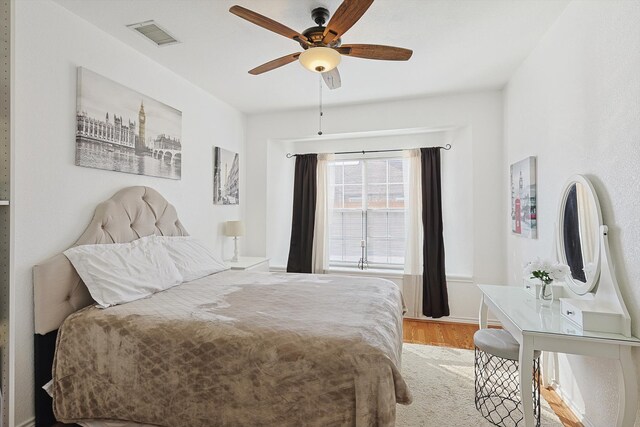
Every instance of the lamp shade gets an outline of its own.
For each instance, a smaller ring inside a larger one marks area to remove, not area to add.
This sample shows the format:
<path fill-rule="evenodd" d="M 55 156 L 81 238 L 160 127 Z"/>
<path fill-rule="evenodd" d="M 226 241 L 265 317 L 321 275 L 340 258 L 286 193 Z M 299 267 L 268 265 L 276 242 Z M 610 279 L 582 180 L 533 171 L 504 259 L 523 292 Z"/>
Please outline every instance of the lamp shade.
<path fill-rule="evenodd" d="M 245 228 L 242 221 L 226 221 L 224 227 L 224 232 L 226 236 L 234 237 L 243 236 L 245 232 Z"/>
<path fill-rule="evenodd" d="M 304 67 L 313 72 L 321 73 L 330 71 L 338 66 L 341 60 L 341 55 L 335 49 L 324 47 L 311 47 L 300 54 L 299 61 Z"/>

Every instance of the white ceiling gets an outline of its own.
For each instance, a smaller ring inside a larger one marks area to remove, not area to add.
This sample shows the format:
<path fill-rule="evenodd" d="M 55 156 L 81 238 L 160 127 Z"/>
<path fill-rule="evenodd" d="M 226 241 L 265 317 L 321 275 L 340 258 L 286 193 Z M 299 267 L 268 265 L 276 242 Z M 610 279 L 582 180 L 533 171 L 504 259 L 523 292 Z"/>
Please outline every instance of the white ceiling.
<path fill-rule="evenodd" d="M 364 16 L 343 37 L 343 43 L 364 43 L 392 45 L 413 49 L 415 55 L 407 62 L 387 62 L 344 57 L 339 69 L 342 77 L 342 88 L 324 94 L 325 104 L 355 103 L 502 87 L 565 7 L 569 0 L 376 0 Z M 296 62 L 259 76 L 248 75 L 247 71 L 269 60 L 302 50 L 297 43 L 245 21 L 227 12 L 230 6 L 238 4 L 274 19 L 300 32 L 314 25 L 309 11 L 322 5 L 333 13 L 341 0 L 138 0 L 134 1 L 76 0 L 54 0 L 59 4 L 233 106 L 247 113 L 315 106 L 318 101 L 318 76 L 304 69 Z M 158 48 L 125 25 L 150 19 L 155 20 L 182 43 Z"/>

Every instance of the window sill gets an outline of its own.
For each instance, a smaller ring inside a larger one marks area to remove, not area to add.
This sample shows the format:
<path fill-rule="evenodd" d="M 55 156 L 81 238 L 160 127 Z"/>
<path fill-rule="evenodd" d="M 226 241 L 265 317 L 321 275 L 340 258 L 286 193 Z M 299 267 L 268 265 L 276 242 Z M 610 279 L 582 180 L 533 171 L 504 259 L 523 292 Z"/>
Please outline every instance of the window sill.
<path fill-rule="evenodd" d="M 330 267 L 326 272 L 329 274 L 343 274 L 363 276 L 370 276 L 392 278 L 403 278 L 403 270 L 383 269 L 370 268 L 368 269 L 362 270 L 358 268 L 348 267 Z"/>
<path fill-rule="evenodd" d="M 371 269 L 361 270 L 357 268 L 343 267 L 331 267 L 325 271 L 325 274 L 340 274 L 344 275 L 378 277 L 396 279 L 401 279 L 404 275 L 403 270 L 381 269 Z M 462 275 L 446 275 L 447 282 L 454 282 L 467 284 L 476 286 L 472 276 Z M 270 266 L 270 272 L 280 272 L 282 273 L 286 272 L 286 266 Z"/>

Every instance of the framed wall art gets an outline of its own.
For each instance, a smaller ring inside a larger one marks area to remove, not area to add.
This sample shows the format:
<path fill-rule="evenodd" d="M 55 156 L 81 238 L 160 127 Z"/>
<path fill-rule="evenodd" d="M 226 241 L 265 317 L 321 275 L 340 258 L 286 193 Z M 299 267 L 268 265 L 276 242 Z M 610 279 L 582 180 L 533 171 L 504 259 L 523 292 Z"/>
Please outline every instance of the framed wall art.
<path fill-rule="evenodd" d="M 181 179 L 182 157 L 181 127 L 182 113 L 178 110 L 79 66 L 77 81 L 76 146 L 76 165 L 86 167 L 173 179 Z"/>
<path fill-rule="evenodd" d="M 515 163 L 510 166 L 511 215 L 511 228 L 513 234 L 529 238 L 537 238 L 536 178 L 536 158 L 532 156 Z"/>
<path fill-rule="evenodd" d="M 239 205 L 239 154 L 216 146 L 213 149 L 213 203 L 217 205 Z"/>

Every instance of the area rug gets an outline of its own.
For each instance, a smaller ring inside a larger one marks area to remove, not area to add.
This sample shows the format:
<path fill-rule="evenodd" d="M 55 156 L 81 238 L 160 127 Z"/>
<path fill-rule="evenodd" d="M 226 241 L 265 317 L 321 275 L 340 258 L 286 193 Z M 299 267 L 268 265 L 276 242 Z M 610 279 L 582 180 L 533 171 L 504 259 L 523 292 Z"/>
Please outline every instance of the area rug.
<path fill-rule="evenodd" d="M 410 406 L 397 405 L 397 427 L 481 427 L 493 425 L 482 417 L 475 407 L 474 400 L 474 351 L 415 344 L 403 344 L 402 373 L 413 395 L 413 402 Z M 541 397 L 541 425 L 546 427 L 563 425 L 544 399 Z"/>

